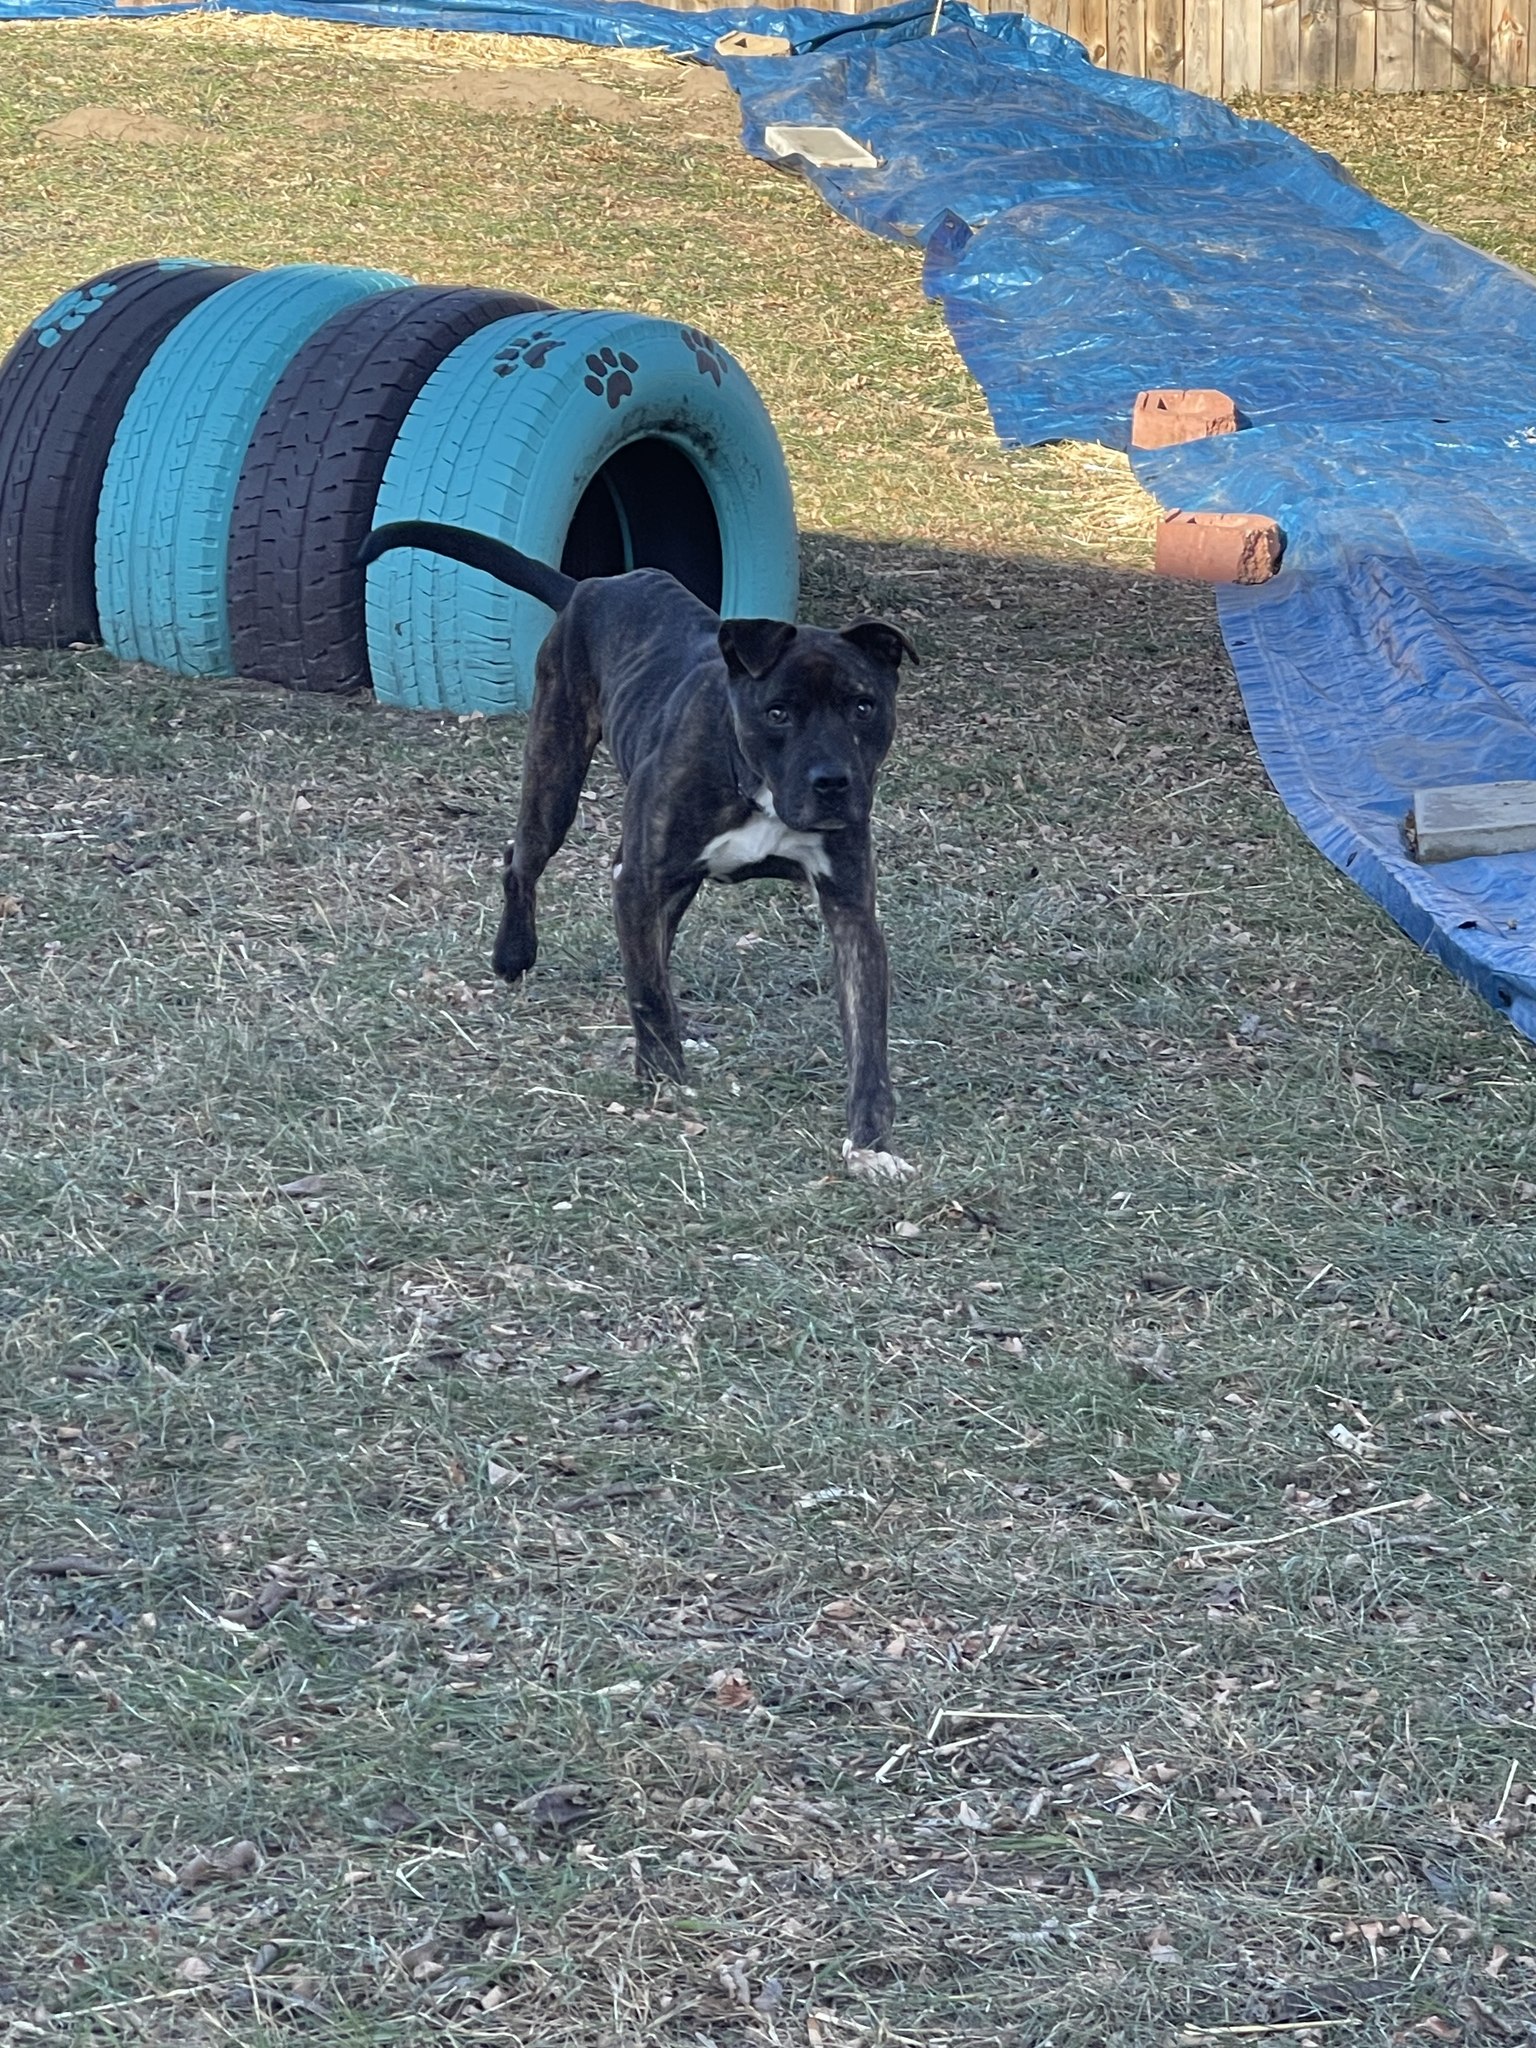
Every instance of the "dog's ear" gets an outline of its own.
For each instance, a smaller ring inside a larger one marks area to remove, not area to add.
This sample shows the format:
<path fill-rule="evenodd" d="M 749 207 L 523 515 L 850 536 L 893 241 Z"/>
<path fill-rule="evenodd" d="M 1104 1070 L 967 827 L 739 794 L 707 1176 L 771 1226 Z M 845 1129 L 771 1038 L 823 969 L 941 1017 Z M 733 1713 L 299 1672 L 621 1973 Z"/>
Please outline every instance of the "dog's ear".
<path fill-rule="evenodd" d="M 859 619 L 843 629 L 841 635 L 873 659 L 893 668 L 899 668 L 903 654 L 915 665 L 920 665 L 918 656 L 909 639 L 898 629 L 879 618 Z"/>
<path fill-rule="evenodd" d="M 730 673 L 760 679 L 772 670 L 795 635 L 796 629 L 792 624 L 768 619 L 729 619 L 721 623 L 718 636 L 720 649 Z"/>

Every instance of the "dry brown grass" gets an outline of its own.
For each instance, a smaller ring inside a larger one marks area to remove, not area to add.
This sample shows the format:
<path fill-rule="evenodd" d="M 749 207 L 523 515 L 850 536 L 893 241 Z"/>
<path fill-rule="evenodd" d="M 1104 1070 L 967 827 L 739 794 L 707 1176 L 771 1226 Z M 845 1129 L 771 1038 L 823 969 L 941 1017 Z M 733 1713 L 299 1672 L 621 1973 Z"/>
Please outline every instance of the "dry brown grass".
<path fill-rule="evenodd" d="M 1206 599 L 1152 582 L 1123 467 L 1091 451 L 999 452 L 906 253 L 858 238 L 798 185 L 705 141 L 679 162 L 660 119 L 670 67 L 539 49 L 636 98 L 633 125 L 497 120 L 415 96 L 411 71 L 522 59 L 519 47 L 199 20 L 0 31 L 1 300 L 11 324 L 102 264 L 164 246 L 261 262 L 315 255 L 665 309 L 713 326 L 753 367 L 783 430 L 806 528 L 811 615 L 890 610 L 923 645 L 880 812 L 909 1190 L 876 1196 L 833 1175 L 840 1081 L 820 937 L 793 891 L 714 892 L 684 927 L 680 981 L 715 1042 L 690 1095 L 648 1100 L 629 1081 L 603 878 L 617 791 L 600 773 L 549 887 L 546 963 L 515 997 L 485 972 L 494 867 L 517 775 L 517 730 L 120 671 L 93 654 L 3 664 L 0 1370 L 4 1372 L 0 2030 L 22 2041 L 614 2044 L 1067 2048 L 1519 2041 L 1536 2033 L 1536 1650 L 1532 1641 L 1536 1295 L 1530 1055 L 1302 845 L 1258 773 Z M 78 102 L 127 104 L 204 130 L 185 151 L 46 153 L 35 129 Z M 1376 113 L 1381 147 L 1407 147 L 1423 108 Z"/>

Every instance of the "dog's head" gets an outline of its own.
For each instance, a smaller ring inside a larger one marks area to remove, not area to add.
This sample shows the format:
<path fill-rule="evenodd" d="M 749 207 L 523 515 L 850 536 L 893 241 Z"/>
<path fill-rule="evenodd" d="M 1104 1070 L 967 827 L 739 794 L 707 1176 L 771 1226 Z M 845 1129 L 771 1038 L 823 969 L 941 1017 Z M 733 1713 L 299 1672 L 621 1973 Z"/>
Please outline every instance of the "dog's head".
<path fill-rule="evenodd" d="M 894 738 L 899 667 L 903 656 L 918 659 L 907 638 L 895 628 L 877 619 L 860 620 L 838 632 L 768 620 L 723 620 L 718 635 L 738 744 L 750 769 L 770 791 L 777 815 L 794 831 L 837 831 L 868 817 L 877 772 Z"/>

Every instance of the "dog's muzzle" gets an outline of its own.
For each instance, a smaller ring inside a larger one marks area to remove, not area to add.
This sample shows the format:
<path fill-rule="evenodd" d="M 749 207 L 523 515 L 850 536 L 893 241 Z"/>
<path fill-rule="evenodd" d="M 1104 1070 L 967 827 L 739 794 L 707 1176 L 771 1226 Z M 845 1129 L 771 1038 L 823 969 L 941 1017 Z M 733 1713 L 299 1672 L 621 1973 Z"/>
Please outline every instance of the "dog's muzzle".
<path fill-rule="evenodd" d="M 798 815 L 793 818 L 780 812 L 796 831 L 833 832 L 846 829 L 858 808 L 853 775 L 831 764 L 812 769 L 808 774 L 801 802 L 794 807 Z"/>

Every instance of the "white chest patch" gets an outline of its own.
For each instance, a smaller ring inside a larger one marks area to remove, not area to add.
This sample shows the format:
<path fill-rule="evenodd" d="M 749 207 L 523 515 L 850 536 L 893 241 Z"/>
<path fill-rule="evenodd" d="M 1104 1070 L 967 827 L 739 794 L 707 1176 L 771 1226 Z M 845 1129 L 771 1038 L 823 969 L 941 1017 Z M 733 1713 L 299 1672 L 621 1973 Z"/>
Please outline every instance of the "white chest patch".
<path fill-rule="evenodd" d="M 701 863 L 713 878 L 723 878 L 775 855 L 801 865 L 808 878 L 830 875 L 831 869 L 822 834 L 797 831 L 784 824 L 775 813 L 770 792 L 765 787 L 756 796 L 757 813 L 739 826 L 712 839 L 702 850 Z"/>

